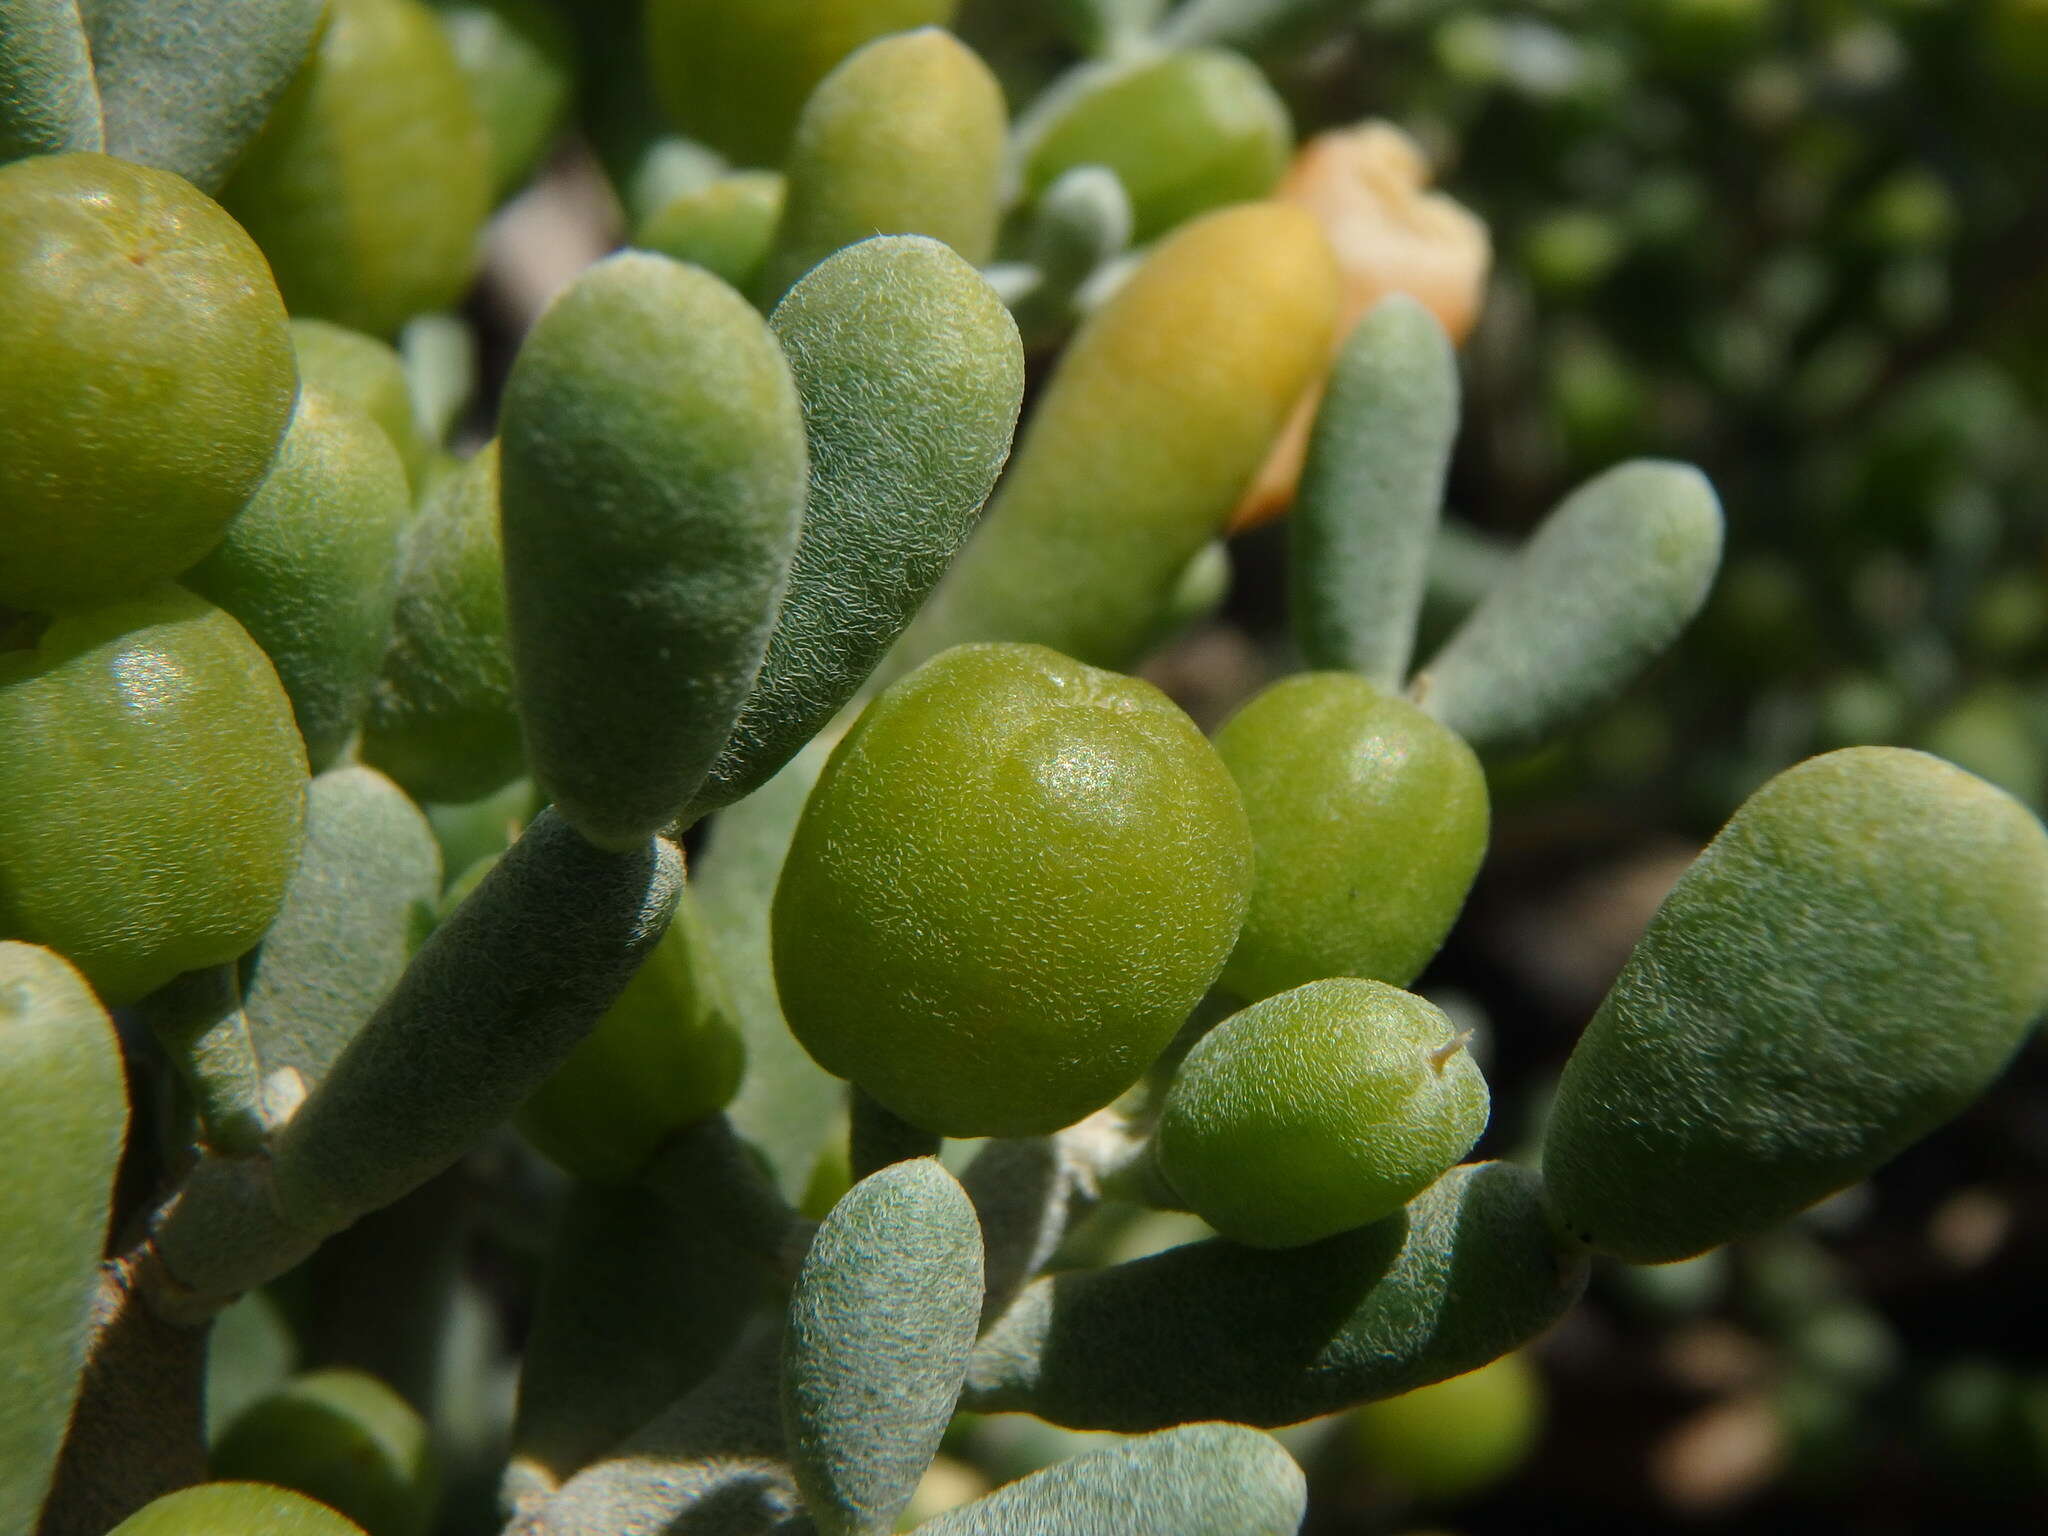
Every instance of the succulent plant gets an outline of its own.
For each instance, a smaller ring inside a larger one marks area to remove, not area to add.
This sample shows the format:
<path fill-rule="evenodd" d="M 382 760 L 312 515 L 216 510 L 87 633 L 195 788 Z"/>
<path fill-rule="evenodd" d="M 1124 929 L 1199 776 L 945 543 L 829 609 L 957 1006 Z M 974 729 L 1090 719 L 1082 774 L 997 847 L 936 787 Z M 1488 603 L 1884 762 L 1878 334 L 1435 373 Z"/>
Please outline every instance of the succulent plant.
<path fill-rule="evenodd" d="M 1302 1522 L 1305 1481 L 1270 1429 L 1459 1378 L 1521 1350 L 1576 1304 L 1596 1253 L 1664 1263 L 1767 1228 L 1863 1176 L 1982 1092 L 2048 1001 L 2048 832 L 2008 794 L 1920 752 L 1859 747 L 1795 766 L 1756 792 L 1673 890 L 1575 1052 L 1537 1165 L 1466 1158 L 1486 1125 L 1488 1088 L 1464 1035 L 1412 984 L 1456 920 L 1488 839 L 1487 768 L 1594 714 L 1668 649 L 1705 602 L 1723 547 L 1720 501 L 1695 468 L 1642 458 L 1566 495 L 1438 647 L 1419 642 L 1459 405 L 1452 343 L 1426 307 L 1395 296 L 1342 328 L 1351 283 L 1315 214 L 1269 201 L 1293 129 L 1243 47 L 1319 16 L 1316 0 L 1069 4 L 1063 22 L 1098 52 L 1010 120 L 995 73 L 932 3 L 669 0 L 534 12 L 516 3 L 0 3 L 0 489 L 0 1528 L 48 1535 L 467 1530 L 484 1484 L 506 1536 L 892 1531 L 962 1409 L 1130 1435 L 936 1515 L 935 1533 L 1287 1533 Z M 451 438 L 465 351 L 434 316 L 468 281 L 481 219 L 548 143 L 571 49 L 583 53 L 584 118 L 643 243 L 576 272 L 525 333 L 483 430 Z M 1305 398 L 1316 401 L 1295 499 L 1291 590 L 1302 662 L 1214 735 L 1128 669 L 1216 592 L 1215 543 Z M 1055 1262 L 1101 1204 L 1194 1210 L 1217 1234 L 1120 1262 Z M 487 1226 L 529 1284 L 531 1322 L 514 1376 L 455 1247 Z M 1014 455 L 1029 343 L 1045 374 Z M 600 101 L 640 38 L 640 73 Z"/>

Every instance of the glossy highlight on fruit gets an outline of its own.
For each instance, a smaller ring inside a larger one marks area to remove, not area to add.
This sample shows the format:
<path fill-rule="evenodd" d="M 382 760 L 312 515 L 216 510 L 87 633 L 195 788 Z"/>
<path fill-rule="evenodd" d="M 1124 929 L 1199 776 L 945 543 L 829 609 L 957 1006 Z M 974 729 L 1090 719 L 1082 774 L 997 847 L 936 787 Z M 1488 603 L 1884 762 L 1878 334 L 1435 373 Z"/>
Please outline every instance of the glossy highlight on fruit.
<path fill-rule="evenodd" d="M 141 596 L 57 618 L 32 649 L 0 653 L 0 935 L 47 945 L 73 961 L 110 1007 L 130 1003 L 184 971 L 231 962 L 256 944 L 276 914 L 299 852 L 306 794 L 307 763 L 286 696 L 264 654 L 226 612 L 168 583 Z"/>
<path fill-rule="evenodd" d="M 1155 1142 L 1159 1169 L 1188 1205 L 1225 1236 L 1260 1247 L 1297 1246 L 1381 1219 L 1403 1205 L 1471 1150 L 1486 1126 L 1490 1102 L 1486 1082 L 1451 1021 L 1428 1001 L 1374 980 L 1319 981 L 1267 999 L 1222 1022 L 1198 1041 L 1178 1068 L 1164 1102 Z"/>
<path fill-rule="evenodd" d="M 262 479 L 291 415 L 296 377 L 283 304 L 256 244 L 223 210 L 178 176 L 93 153 L 26 158 L 0 169 L 0 457 L 0 604 L 42 612 L 128 595 L 182 571 L 206 554 Z"/>
<path fill-rule="evenodd" d="M 1331 976 L 1364 976 L 1403 986 L 1422 971 L 1453 925 L 1485 854 L 1490 823 L 1486 786 L 1477 758 L 1460 738 L 1407 701 L 1347 672 L 1297 674 L 1266 689 L 1222 727 L 1215 745 L 1241 790 L 1258 852 L 1252 909 L 1223 978 L 1224 986 L 1250 1000 Z"/>
<path fill-rule="evenodd" d="M 1869 746 L 1828 753 L 1781 773 L 1748 799 L 1668 896 L 1565 1066 L 1542 1154 L 1549 1201 L 1562 1227 L 1589 1245 L 1639 1264 L 1680 1260 L 1767 1226 L 1858 1180 L 1970 1103 L 2004 1066 L 2048 1003 L 2048 834 L 2030 810 L 1978 778 L 1918 751 Z"/>
<path fill-rule="evenodd" d="M 815 1058 L 914 1124 L 950 1135 L 1032 1135 L 1070 1124 L 1123 1092 L 1164 1047 L 1214 978 L 1241 922 L 1250 876 L 1250 843 L 1229 777 L 1187 717 L 1148 684 L 1087 667 L 1039 646 L 995 644 L 956 647 L 878 696 L 834 754 L 807 805 L 782 871 L 773 913 L 776 980 L 789 1026 Z"/>

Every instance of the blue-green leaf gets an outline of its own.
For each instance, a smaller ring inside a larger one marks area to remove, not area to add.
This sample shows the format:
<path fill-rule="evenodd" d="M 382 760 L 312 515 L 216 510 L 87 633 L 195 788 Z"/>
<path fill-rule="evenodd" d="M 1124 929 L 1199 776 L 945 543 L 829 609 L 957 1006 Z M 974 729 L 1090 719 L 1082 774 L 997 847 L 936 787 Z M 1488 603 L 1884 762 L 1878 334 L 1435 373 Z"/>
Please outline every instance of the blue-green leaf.
<path fill-rule="evenodd" d="M 439 849 L 425 817 L 397 786 L 374 769 L 349 765 L 318 775 L 309 786 L 305 843 L 282 908 L 260 947 L 244 963 L 244 1008 L 264 1073 L 290 1067 L 312 1088 L 398 980 L 410 955 L 416 903 L 431 907 L 440 894 L 442 873 Z"/>
<path fill-rule="evenodd" d="M 804 1264 L 790 1307 L 782 1366 L 783 1417 L 799 1484 L 821 1536 L 870 1536 L 891 1530 L 936 1450 L 953 1411 L 980 1316 L 983 1293 L 983 1257 L 979 1222 L 964 1189 L 932 1158 L 890 1164 L 852 1188 L 823 1222 Z"/>
<path fill-rule="evenodd" d="M 987 1331 L 975 1352 L 961 1405 L 977 1411 L 1025 1410 L 1067 1427 L 1140 1431 L 1208 1417 L 1269 1426 L 1287 1424 L 1456 1375 L 1496 1358 L 1549 1327 L 1584 1290 L 1585 1257 L 1559 1250 L 1543 1207 L 1539 1178 L 1525 1169 L 1498 1162 L 1455 1167 L 1399 1214 L 1299 1249 L 1258 1250 L 1219 1239 L 1188 1244 L 1147 1259 L 1039 1280 Z"/>
<path fill-rule="evenodd" d="M 1724 530 L 1719 502 L 1710 483 L 1691 465 L 1639 459 L 1613 468 L 1576 489 L 1546 518 L 1503 580 L 1488 594 L 1414 683 L 1416 701 L 1483 752 L 1531 747 L 1613 697 L 1672 643 L 1701 607 L 1718 567 Z"/>
<path fill-rule="evenodd" d="M 210 194 L 218 190 L 307 56 L 326 14 L 326 0 L 81 0 L 104 112 L 106 152 L 178 173 Z"/>
<path fill-rule="evenodd" d="M 103 147 L 101 109 L 87 40 L 76 0 L 0 0 L 0 164 L 30 155 L 78 151 L 100 151 Z"/>
<path fill-rule="evenodd" d="M 1239 1424 L 1203 1423 L 1185 1425 L 1078 1456 L 1024 1478 L 966 1506 L 945 1513 L 918 1528 L 928 1536 L 1162 1536 L 1294 1536 L 1306 1511 L 1306 1484 L 1300 1468 L 1276 1440 Z"/>

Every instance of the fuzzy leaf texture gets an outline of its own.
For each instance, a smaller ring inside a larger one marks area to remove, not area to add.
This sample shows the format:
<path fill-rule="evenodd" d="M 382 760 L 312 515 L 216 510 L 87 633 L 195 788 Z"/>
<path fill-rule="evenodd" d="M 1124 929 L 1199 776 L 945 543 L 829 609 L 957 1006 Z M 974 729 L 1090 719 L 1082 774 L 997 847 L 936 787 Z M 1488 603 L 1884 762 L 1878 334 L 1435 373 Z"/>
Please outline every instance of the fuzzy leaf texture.
<path fill-rule="evenodd" d="M 32 155 L 78 150 L 98 151 L 104 148 L 101 109 L 88 43 L 75 0 L 0 0 L 0 163 Z"/>
<path fill-rule="evenodd" d="M 425 817 L 397 786 L 373 769 L 351 764 L 314 777 L 308 791 L 306 839 L 280 912 L 257 950 L 243 961 L 244 1009 L 264 1072 L 290 1067 L 309 1088 L 315 1086 L 396 983 L 410 958 L 415 908 L 435 902 L 443 881 L 440 851 Z"/>
<path fill-rule="evenodd" d="M 1875 746 L 1829 753 L 1779 774 L 1746 802 L 1668 896 L 1564 1070 L 1543 1154 L 1550 1198 L 1563 1224 L 1583 1240 L 1633 1262 L 1677 1261 L 1768 1226 L 1864 1176 L 1977 1097 L 2009 1060 L 2048 999 L 2048 833 L 2019 801 L 1936 757 Z"/>
<path fill-rule="evenodd" d="M 0 940 L 0 1157 L 10 1174 L 0 1189 L 0 1268 L 0 1531 L 25 1532 L 34 1529 L 64 1435 L 85 1354 L 86 1335 L 109 1217 L 114 1177 L 127 1129 L 127 1099 L 120 1050 L 112 1024 L 82 977 L 57 954 L 23 943 Z"/>
<path fill-rule="evenodd" d="M 817 1233 L 791 1300 L 782 1366 L 783 1413 L 798 1483 L 821 1536 L 870 1536 L 890 1531 L 936 1452 L 958 1396 L 982 1308 L 983 1252 L 978 1218 L 963 1188 L 932 1158 L 918 1158 L 890 1165 L 864 1180 L 838 1202 Z"/>
<path fill-rule="evenodd" d="M 810 487 L 789 585 L 759 676 L 732 735 L 697 800 L 696 809 L 710 809 L 749 793 L 785 764 L 852 697 L 920 607 L 966 536 L 1006 457 L 1023 395 L 1023 356 L 1014 321 L 975 269 L 936 240 L 885 236 L 849 247 L 819 264 L 779 305 L 769 323 L 791 363 L 802 402 L 810 457 Z"/>
<path fill-rule="evenodd" d="M 943 30 L 926 28 L 881 38 L 853 53 L 826 77 L 806 102 L 785 167 L 788 179 L 783 216 L 760 286 L 763 299 L 777 300 L 807 271 L 832 252 L 874 234 L 920 234 L 942 240 L 972 264 L 986 262 L 993 253 L 999 215 L 1007 118 L 1001 88 L 980 57 Z"/>
<path fill-rule="evenodd" d="M 1043 1469 L 970 1504 L 941 1515 L 918 1528 L 929 1536 L 1201 1536 L 1294 1536 L 1306 1512 L 1306 1480 L 1291 1456 L 1271 1438 L 1237 1424 L 1188 1424 L 1092 1452 Z"/>
<path fill-rule="evenodd" d="M 1724 525 L 1718 501 L 1706 478 L 1689 465 L 1639 459 L 1608 470 L 1572 492 L 1544 521 L 1509 570 L 1416 680 L 1415 693 L 1423 707 L 1483 752 L 1530 748 L 1615 696 L 1675 640 L 1703 604 L 1719 563 Z"/>
<path fill-rule="evenodd" d="M 660 839 L 623 853 L 593 849 L 553 810 L 543 811 L 479 886 L 422 947 L 396 988 L 291 1121 L 274 1152 L 279 1207 L 300 1226 L 332 1229 L 395 1199 L 449 1164 L 538 1087 L 605 1012 L 668 926 L 683 883 L 680 854 Z"/>
<path fill-rule="evenodd" d="M 1455 1376 L 1493 1360 L 1548 1328 L 1579 1298 L 1587 1278 L 1586 1260 L 1557 1251 L 1535 1174 L 1515 1165 L 1491 1162 L 1454 1168 L 1395 1216 L 1303 1248 L 1262 1251 L 1215 1238 L 1102 1270 L 1070 1272 L 1035 1282 L 984 1336 L 972 1360 L 962 1405 L 975 1411 L 1028 1411 L 1066 1427 L 1137 1432 L 1209 1417 L 1274 1427 Z"/>
<path fill-rule="evenodd" d="M 1457 364 L 1450 340 L 1429 310 L 1404 293 L 1384 299 L 1353 331 L 1336 361 L 1313 429 L 1291 524 L 1290 594 L 1296 639 L 1310 668 L 1355 671 L 1383 689 L 1397 690 L 1406 679 L 1426 587 L 1429 552 L 1440 521 L 1445 481 L 1460 414 Z"/>
<path fill-rule="evenodd" d="M 218 190 L 306 59 L 326 15 L 326 0 L 81 0 L 103 109 L 106 152 L 180 174 L 209 194 Z"/>
<path fill-rule="evenodd" d="M 630 847 L 682 813 L 724 747 L 760 669 L 795 551 L 805 499 L 807 459 L 800 402 L 787 362 L 763 321 L 734 290 L 708 274 L 650 253 L 626 252 L 592 266 L 542 316 L 524 342 L 507 383 L 503 409 L 501 506 L 510 633 L 525 737 L 536 780 L 573 826 L 603 847 Z"/>

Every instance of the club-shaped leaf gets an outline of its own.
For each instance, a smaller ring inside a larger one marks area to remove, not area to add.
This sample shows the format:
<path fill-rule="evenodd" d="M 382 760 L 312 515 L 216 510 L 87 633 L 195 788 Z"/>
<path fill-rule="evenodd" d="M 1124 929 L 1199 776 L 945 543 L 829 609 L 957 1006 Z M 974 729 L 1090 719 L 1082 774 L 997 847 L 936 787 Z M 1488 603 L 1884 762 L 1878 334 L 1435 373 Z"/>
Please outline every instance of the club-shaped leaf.
<path fill-rule="evenodd" d="M 1584 1290 L 1586 1259 L 1559 1251 L 1543 1208 L 1539 1178 L 1521 1167 L 1495 1162 L 1456 1167 L 1394 1217 L 1302 1248 L 1260 1251 L 1215 1238 L 1102 1270 L 1070 1272 L 1034 1282 L 977 1345 L 961 1405 L 976 1411 L 1025 1410 L 1067 1427 L 1143 1431 L 1206 1417 L 1276 1427 L 1462 1373 L 1495 1358 L 1548 1328 Z"/>
<path fill-rule="evenodd" d="M 964 540 L 1007 455 L 1022 395 L 1024 362 L 1014 322 L 976 270 L 940 242 L 918 237 L 883 237 L 849 247 L 817 266 L 777 307 L 770 324 L 791 363 L 802 400 L 810 455 L 810 488 L 788 588 L 756 684 L 693 809 L 708 810 L 750 792 L 783 766 L 853 695 L 914 615 Z"/>
<path fill-rule="evenodd" d="M 1689 465 L 1639 459 L 1610 469 L 1574 491 L 1547 517 L 1501 582 L 1484 599 L 1414 683 L 1417 702 L 1483 752 L 1531 747 L 1611 698 L 1672 643 L 1702 605 L 1719 563 L 1723 529 L 1719 502 L 1706 478 Z"/>
<path fill-rule="evenodd" d="M 210 1482 L 165 1495 L 123 1521 L 109 1536 L 235 1536 L 260 1530 L 266 1536 L 366 1536 L 359 1526 L 326 1505 L 304 1495 L 271 1486 L 238 1482 Z"/>
<path fill-rule="evenodd" d="M 804 106 L 785 167 L 788 181 L 782 220 L 759 289 L 764 300 L 777 300 L 809 269 L 836 250 L 874 234 L 923 234 L 942 240 L 969 262 L 985 262 L 993 252 L 999 212 L 1006 114 L 1000 85 L 979 57 L 947 32 L 929 27 L 879 38 L 852 53 L 821 81 Z"/>
<path fill-rule="evenodd" d="M 108 1220 L 114 1177 L 126 1133 L 127 1101 L 119 1046 L 109 1019 L 83 978 L 60 955 L 29 944 L 0 940 L 0 1161 L 10 1171 L 0 1193 L 0 1350 L 0 1531 L 34 1530 L 77 1389 Z"/>
<path fill-rule="evenodd" d="M 1440 520 L 1445 478 L 1460 411 L 1457 366 L 1450 340 L 1429 310 L 1406 294 L 1384 299 L 1353 331 L 1338 358 L 1315 423 L 1293 512 L 1290 588 L 1296 638 L 1310 668 L 1355 671 L 1386 691 L 1398 690 L 1405 681 L 1427 581 L 1428 556 Z"/>
<path fill-rule="evenodd" d="M 764 322 L 736 292 L 709 274 L 648 252 L 624 252 L 590 267 L 539 319 L 514 362 L 503 404 L 501 497 L 507 601 L 522 720 L 535 778 L 568 820 L 601 847 L 629 848 L 677 818 L 727 742 L 761 665 L 796 545 L 805 498 L 806 454 L 800 400 L 786 360 Z"/>
<path fill-rule="evenodd" d="M 106 152 L 178 173 L 208 193 L 217 191 L 307 57 L 326 13 L 326 0 L 84 0 L 79 7 L 86 20 L 104 116 Z"/>
<path fill-rule="evenodd" d="M 816 1235 L 792 1297 L 784 1345 L 782 1385 L 785 1426 L 799 1484 L 821 1536 L 872 1536 L 892 1530 L 938 1446 L 954 1408 L 982 1309 L 983 1257 L 979 1223 L 965 1190 L 932 1158 L 890 1164 L 855 1186 L 832 1210 Z"/>
<path fill-rule="evenodd" d="M 264 1072 L 290 1067 L 308 1088 L 315 1086 L 396 982 L 409 960 L 416 904 L 432 905 L 440 895 L 442 872 L 439 847 L 423 814 L 397 786 L 373 769 L 353 764 L 318 775 L 309 786 L 306 840 L 282 908 L 259 949 L 243 962 L 244 1008 Z"/>
<path fill-rule="evenodd" d="M 1769 1225 L 1860 1178 L 1958 1111 L 1996 1077 L 2048 1002 L 2048 836 L 2028 808 L 1981 780 L 1923 753 L 1875 746 L 1829 753 L 1779 774 L 1747 801 L 1669 895 L 1567 1064 L 1545 1140 L 1544 1167 L 1560 1223 L 1586 1241 L 1636 1263 L 1681 1260 Z"/>
<path fill-rule="evenodd" d="M 680 855 L 660 839 L 617 854 L 592 848 L 553 810 L 543 811 L 464 903 L 434 932 L 372 1020 L 358 1033 L 287 1127 L 274 1152 L 279 1207 L 302 1229 L 330 1229 L 389 1202 L 449 1164 L 548 1077 L 609 1006 L 668 926 L 683 881 Z"/>
<path fill-rule="evenodd" d="M 898 673 L 956 643 L 986 640 L 1035 641 L 1097 666 L 1127 667 L 1157 622 L 1189 562 L 1220 529 L 1290 410 L 1327 358 L 1336 305 L 1335 264 L 1319 227 L 1302 211 L 1265 202 L 1226 209 L 1191 222 L 1164 240 L 1076 334 L 1036 406 L 1005 479 L 978 530 L 891 662 Z"/>
<path fill-rule="evenodd" d="M 1076 1457 L 1033 1474 L 972 1503 L 941 1515 L 919 1527 L 930 1536 L 1063 1536 L 1084 1531 L 1090 1536 L 1294 1536 L 1306 1511 L 1306 1483 L 1300 1467 L 1275 1440 L 1241 1424 L 1203 1423 L 1180 1426 Z"/>
<path fill-rule="evenodd" d="M 104 148 L 100 105 L 88 43 L 76 0 L 6 0 L 0 7 L 0 164 L 30 155 L 97 150 Z"/>

